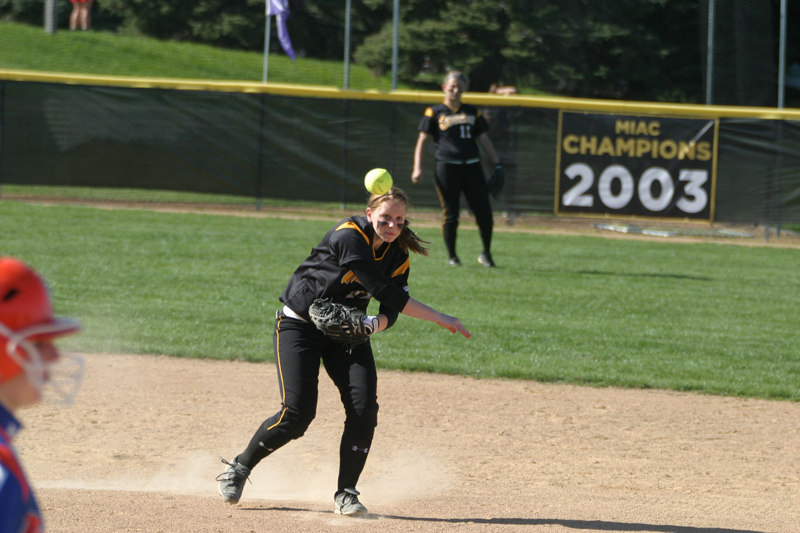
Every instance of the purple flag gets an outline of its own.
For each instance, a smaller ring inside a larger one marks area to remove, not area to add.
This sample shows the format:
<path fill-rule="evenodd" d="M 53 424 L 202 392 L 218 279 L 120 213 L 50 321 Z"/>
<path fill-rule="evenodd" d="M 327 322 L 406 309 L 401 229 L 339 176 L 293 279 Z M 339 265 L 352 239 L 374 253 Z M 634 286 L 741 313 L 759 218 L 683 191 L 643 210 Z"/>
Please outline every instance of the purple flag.
<path fill-rule="evenodd" d="M 279 41 L 283 49 L 290 58 L 295 62 L 295 54 L 293 50 L 286 25 L 286 20 L 289 16 L 289 11 L 288 0 L 266 0 L 266 16 L 276 16 L 276 21 Z"/>

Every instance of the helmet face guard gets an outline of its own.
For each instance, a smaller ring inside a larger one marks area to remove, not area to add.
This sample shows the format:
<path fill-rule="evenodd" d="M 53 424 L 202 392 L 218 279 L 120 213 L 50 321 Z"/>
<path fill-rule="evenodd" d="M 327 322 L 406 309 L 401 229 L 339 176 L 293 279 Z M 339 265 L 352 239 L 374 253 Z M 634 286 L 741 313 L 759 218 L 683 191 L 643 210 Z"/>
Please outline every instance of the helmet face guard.
<path fill-rule="evenodd" d="M 24 372 L 29 382 L 41 391 L 46 400 L 51 403 L 68 406 L 73 404 L 83 378 L 85 367 L 84 359 L 76 354 L 60 354 L 56 360 L 46 361 L 36 343 L 50 342 L 57 337 L 78 332 L 81 328 L 75 320 L 59 320 L 49 324 L 34 326 L 14 332 L 0 322 L 0 339 L 5 341 L 5 355 L 9 358 L 0 362 L 0 383 Z"/>
<path fill-rule="evenodd" d="M 80 325 L 74 320 L 58 319 L 53 316 L 49 293 L 40 276 L 21 261 L 8 257 L 0 258 L 0 383 L 10 380 L 23 372 L 31 384 L 48 396 L 48 392 L 55 392 L 54 399 L 59 403 L 72 403 L 83 376 L 83 360 L 78 356 L 68 355 L 59 357 L 52 355 L 45 357 L 37 345 L 52 343 L 56 338 L 80 332 Z M 68 379 L 59 372 L 55 372 L 58 367 L 70 368 Z M 57 364 L 62 357 L 66 366 Z M 47 383 L 54 386 L 43 390 Z"/>

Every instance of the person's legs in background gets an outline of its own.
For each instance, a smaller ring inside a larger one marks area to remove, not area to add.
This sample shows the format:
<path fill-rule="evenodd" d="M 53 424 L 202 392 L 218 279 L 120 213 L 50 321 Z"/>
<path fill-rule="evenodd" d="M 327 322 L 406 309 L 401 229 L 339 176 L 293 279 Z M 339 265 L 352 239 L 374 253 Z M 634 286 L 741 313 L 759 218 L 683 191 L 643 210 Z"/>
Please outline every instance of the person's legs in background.
<path fill-rule="evenodd" d="M 449 258 L 450 265 L 457 266 L 461 264 L 456 252 L 456 242 L 460 211 L 461 179 L 458 171 L 459 165 L 455 165 L 437 161 L 435 175 L 436 187 L 443 213 L 443 236 Z"/>

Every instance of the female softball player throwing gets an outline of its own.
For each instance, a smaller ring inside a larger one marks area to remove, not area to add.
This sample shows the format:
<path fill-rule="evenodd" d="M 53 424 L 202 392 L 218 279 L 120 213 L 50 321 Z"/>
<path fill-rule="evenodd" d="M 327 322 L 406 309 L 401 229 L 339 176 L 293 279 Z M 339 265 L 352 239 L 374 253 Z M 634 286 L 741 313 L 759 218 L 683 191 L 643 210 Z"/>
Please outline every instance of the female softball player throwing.
<path fill-rule="evenodd" d="M 238 503 L 250 472 L 260 461 L 290 441 L 303 435 L 316 415 L 320 361 L 340 392 L 346 415 L 340 446 L 338 484 L 334 497 L 335 513 L 362 517 L 368 511 L 358 500 L 359 493 L 355 488 L 364 467 L 377 423 L 377 372 L 368 335 L 392 327 L 400 313 L 436 323 L 451 332 L 471 337 L 458 318 L 441 313 L 411 297 L 408 292 L 409 250 L 427 256 L 424 244 L 409 227 L 407 217 L 408 199 L 403 191 L 395 187 L 385 194 L 370 196 L 365 215 L 346 218 L 334 226 L 293 274 L 280 300 L 285 305 L 277 314 L 273 338 L 281 401 L 281 409 L 261 424 L 245 449 L 231 462 L 223 460 L 227 467 L 218 478 L 220 495 L 230 504 Z M 315 300 L 331 299 L 361 313 L 355 328 L 366 332 L 365 342 L 345 344 L 323 333 L 313 322 Z M 380 303 L 379 314 L 372 316 L 366 315 L 368 304 L 373 297 Z"/>
<path fill-rule="evenodd" d="M 460 211 L 460 196 L 463 191 L 469 207 L 476 219 L 483 247 L 477 261 L 487 267 L 495 267 L 491 252 L 491 243 L 493 227 L 493 216 L 487 184 L 480 162 L 479 143 L 495 167 L 501 166 L 493 145 L 487 134 L 489 125 L 477 107 L 461 103 L 462 93 L 467 90 L 467 78 L 462 72 L 452 71 L 446 75 L 442 88 L 445 94 L 443 103 L 427 108 L 419 126 L 419 135 L 415 148 L 412 175 L 412 183 L 420 183 L 422 179 L 422 159 L 426 142 L 433 137 L 436 148 L 435 182 L 444 217 L 443 234 L 451 265 L 460 266 L 461 262 L 456 253 L 456 240 Z"/>

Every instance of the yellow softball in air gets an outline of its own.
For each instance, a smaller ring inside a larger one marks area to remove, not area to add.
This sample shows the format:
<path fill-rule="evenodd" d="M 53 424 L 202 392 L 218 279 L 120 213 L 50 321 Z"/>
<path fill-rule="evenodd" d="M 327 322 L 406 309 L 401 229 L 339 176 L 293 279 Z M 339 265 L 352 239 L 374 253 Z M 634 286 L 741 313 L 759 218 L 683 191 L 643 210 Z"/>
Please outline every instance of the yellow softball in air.
<path fill-rule="evenodd" d="M 390 173 L 385 169 L 377 168 L 370 171 L 366 174 L 364 182 L 366 188 L 371 194 L 380 195 L 386 194 L 393 187 L 393 179 Z"/>

